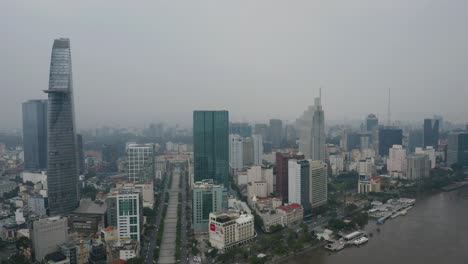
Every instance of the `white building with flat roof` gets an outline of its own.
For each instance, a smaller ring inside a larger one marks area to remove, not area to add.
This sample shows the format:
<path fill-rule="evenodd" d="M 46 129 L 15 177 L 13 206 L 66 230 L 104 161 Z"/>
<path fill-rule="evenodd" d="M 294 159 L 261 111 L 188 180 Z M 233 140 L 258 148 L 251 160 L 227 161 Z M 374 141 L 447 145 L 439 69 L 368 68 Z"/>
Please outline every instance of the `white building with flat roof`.
<path fill-rule="evenodd" d="M 237 212 L 223 212 L 221 213 L 210 213 L 209 218 L 209 241 L 212 246 L 220 250 L 224 250 L 247 242 L 252 240 L 256 235 L 254 227 L 254 216 L 251 214 L 240 214 Z"/>
<path fill-rule="evenodd" d="M 390 176 L 395 177 L 405 177 L 406 169 L 406 149 L 404 149 L 402 145 L 393 145 L 393 147 L 389 149 L 389 156 L 387 160 L 387 170 Z"/>

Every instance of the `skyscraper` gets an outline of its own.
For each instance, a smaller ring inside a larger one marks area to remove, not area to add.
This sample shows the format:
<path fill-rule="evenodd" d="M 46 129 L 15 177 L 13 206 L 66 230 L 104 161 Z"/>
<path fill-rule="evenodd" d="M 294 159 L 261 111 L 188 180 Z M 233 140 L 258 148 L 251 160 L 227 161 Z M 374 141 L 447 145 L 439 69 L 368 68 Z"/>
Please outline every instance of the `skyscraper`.
<path fill-rule="evenodd" d="M 241 170 L 244 166 L 243 159 L 243 138 L 238 135 L 232 134 L 230 135 L 229 136 L 229 152 L 230 150 L 229 160 L 230 166 L 233 171 Z"/>
<path fill-rule="evenodd" d="M 47 100 L 30 100 L 22 104 L 23 126 L 23 138 L 24 160 L 24 168 L 27 170 L 32 170 L 47 169 Z"/>
<path fill-rule="evenodd" d="M 139 144 L 132 142 L 126 143 L 126 148 L 128 168 L 127 172 L 128 174 L 129 181 L 140 182 L 146 182 L 149 180 L 154 180 L 155 174 L 155 145 L 151 143 L 145 144 Z"/>
<path fill-rule="evenodd" d="M 430 173 L 430 167 L 431 167 L 430 163 L 429 156 L 424 154 L 412 154 L 407 157 L 407 164 L 406 179 L 413 180 L 417 180 L 422 178 L 429 177 Z"/>
<path fill-rule="evenodd" d="M 270 119 L 270 141 L 271 141 L 274 148 L 279 148 L 281 145 L 283 138 L 283 125 L 281 120 L 277 119 Z"/>
<path fill-rule="evenodd" d="M 326 204 L 328 198 L 328 194 L 327 183 L 328 185 L 327 176 L 327 166 L 325 162 L 321 160 L 316 160 L 312 161 L 309 161 L 310 165 L 310 185 L 309 189 L 310 193 L 309 195 L 312 208 L 316 208 Z"/>
<path fill-rule="evenodd" d="M 315 98 L 315 104 L 309 107 L 297 121 L 297 125 L 299 133 L 299 151 L 301 151 L 307 159 L 318 160 L 325 160 L 325 127 L 324 112 L 322 108 L 321 102 L 321 98 Z"/>
<path fill-rule="evenodd" d="M 450 166 L 454 164 L 458 164 L 464 166 L 468 166 L 468 131 L 466 132 L 453 132 L 448 135 L 447 158 L 447 165 Z"/>
<path fill-rule="evenodd" d="M 77 134 L 77 150 L 79 174 L 84 174 L 85 170 L 84 151 L 83 142 L 83 138 L 81 134 Z"/>
<path fill-rule="evenodd" d="M 300 204 L 304 207 L 309 207 L 310 201 L 310 193 L 309 189 L 310 185 L 310 168 L 308 160 L 302 160 L 290 159 L 288 162 L 288 193 L 289 197 L 288 202 L 291 203 L 296 203 Z"/>
<path fill-rule="evenodd" d="M 195 181 L 200 181 L 206 179 L 213 179 L 215 183 L 227 185 L 228 183 L 229 165 L 229 116 L 228 111 L 193 111 L 193 132 L 194 154 L 194 177 Z"/>
<path fill-rule="evenodd" d="M 196 182 L 194 186 L 192 191 L 193 195 L 193 228 L 195 233 L 202 232 L 207 232 L 208 230 L 209 214 L 212 213 L 221 211 L 223 207 L 223 186 L 219 185 L 215 185 L 212 180 L 206 180 L 204 181 Z"/>
<path fill-rule="evenodd" d="M 378 118 L 373 114 L 369 114 L 366 119 L 366 128 L 368 132 L 371 132 L 373 129 L 378 127 Z"/>
<path fill-rule="evenodd" d="M 72 70 L 70 43 L 69 39 L 60 38 L 55 40 L 53 45 L 51 59 L 49 81 L 49 89 L 44 91 L 48 94 L 48 175 L 47 179 L 50 215 L 66 214 L 72 212 L 78 205 L 78 165 L 74 113 L 73 93 Z"/>
<path fill-rule="evenodd" d="M 263 139 L 262 135 L 260 135 L 254 134 L 256 135 L 252 135 L 253 142 L 254 160 L 254 165 L 261 165 L 263 160 Z"/>
<path fill-rule="evenodd" d="M 276 190 L 279 195 L 282 196 L 283 200 L 287 200 L 289 197 L 289 180 L 288 161 L 291 159 L 297 159 L 299 160 L 304 159 L 304 154 L 300 153 L 295 154 L 286 152 L 276 152 L 276 163 L 277 169 L 276 186 Z"/>
<path fill-rule="evenodd" d="M 435 148 L 437 148 L 439 139 L 439 120 L 428 119 L 424 119 L 424 128 L 423 141 L 423 145 L 424 147 L 431 146 Z"/>
<path fill-rule="evenodd" d="M 378 143 L 377 141 L 378 148 L 378 152 L 380 156 L 388 156 L 389 152 L 389 149 L 394 145 L 402 145 L 403 141 L 403 133 L 402 129 L 394 127 L 390 127 L 386 126 L 384 127 L 380 127 L 378 130 Z"/>

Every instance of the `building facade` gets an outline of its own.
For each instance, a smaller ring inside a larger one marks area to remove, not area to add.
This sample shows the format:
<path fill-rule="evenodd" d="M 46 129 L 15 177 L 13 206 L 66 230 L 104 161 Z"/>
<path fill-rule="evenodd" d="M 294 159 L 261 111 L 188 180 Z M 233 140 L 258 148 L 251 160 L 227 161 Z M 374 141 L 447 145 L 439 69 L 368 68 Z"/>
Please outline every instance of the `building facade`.
<path fill-rule="evenodd" d="M 192 211 L 193 209 L 193 223 L 192 225 L 195 233 L 203 233 L 208 232 L 209 214 L 213 212 L 220 212 L 223 207 L 223 186 L 214 184 L 212 180 L 204 180 L 206 181 L 195 182 L 192 190 L 193 198 L 192 202 L 193 202 Z"/>
<path fill-rule="evenodd" d="M 78 205 L 78 163 L 76 139 L 76 130 L 74 116 L 72 69 L 70 43 L 69 39 L 56 39 L 53 44 L 50 68 L 49 83 L 49 89 L 45 91 L 48 95 L 48 165 L 48 175 L 47 179 L 50 214 L 53 215 L 66 214 L 72 212 Z"/>
<path fill-rule="evenodd" d="M 312 208 L 316 208 L 326 204 L 328 197 L 328 187 L 327 189 L 328 182 L 327 173 L 328 169 L 326 163 L 320 160 L 313 160 L 315 161 L 309 160 L 310 168 L 310 184 L 309 191 L 310 203 Z"/>
<path fill-rule="evenodd" d="M 423 146 L 426 147 L 430 146 L 436 148 L 437 148 L 439 140 L 439 120 L 431 119 L 424 119 L 423 132 Z"/>
<path fill-rule="evenodd" d="M 229 168 L 229 116 L 228 111 L 193 111 L 193 130 L 194 152 L 194 181 L 200 181 L 206 179 L 211 179 L 216 183 L 227 186 L 228 182 Z"/>
<path fill-rule="evenodd" d="M 257 134 L 253 134 L 255 135 L 252 135 L 253 145 L 253 165 L 262 165 L 263 157 L 263 139 L 262 135 Z"/>
<path fill-rule="evenodd" d="M 402 145 L 403 141 L 403 133 L 402 129 L 394 127 L 380 127 L 378 130 L 378 142 L 376 142 L 378 147 L 378 154 L 381 156 L 388 156 L 389 154 L 389 149 L 394 145 Z"/>
<path fill-rule="evenodd" d="M 402 145 L 393 145 L 391 149 L 389 151 L 389 156 L 387 160 L 387 170 L 390 176 L 395 177 L 403 177 L 406 172 L 406 165 L 407 167 L 406 160 L 406 149 L 404 149 Z"/>
<path fill-rule="evenodd" d="M 430 173 L 430 161 L 428 156 L 424 154 L 411 154 L 413 155 L 408 155 L 407 160 L 407 165 L 406 178 L 410 180 L 420 180 L 418 179 L 429 177 Z"/>
<path fill-rule="evenodd" d="M 43 260 L 45 256 L 56 251 L 57 251 L 59 245 L 65 243 L 68 238 L 68 229 L 67 218 L 60 217 L 56 216 L 58 217 L 53 217 L 41 219 L 34 221 L 32 225 L 32 230 L 30 230 L 31 237 L 35 260 L 39 262 Z"/>
<path fill-rule="evenodd" d="M 271 119 L 269 120 L 270 140 L 271 142 L 273 147 L 275 148 L 279 148 L 281 145 L 283 138 L 283 127 L 282 120 L 276 119 Z"/>
<path fill-rule="evenodd" d="M 139 144 L 132 142 L 126 144 L 127 164 L 127 169 L 128 177 L 129 181 L 136 182 L 145 182 L 149 180 L 154 180 L 155 176 L 155 145 L 151 143 L 147 144 Z"/>
<path fill-rule="evenodd" d="M 468 166 L 468 132 L 455 132 L 449 134 L 448 138 L 447 155 L 447 165 L 450 166 L 454 164 L 458 164 L 464 166 Z"/>
<path fill-rule="evenodd" d="M 299 134 L 299 150 L 304 154 L 305 158 L 315 160 L 325 160 L 325 141 L 326 137 L 325 132 L 325 121 L 324 112 L 322 108 L 321 101 L 320 97 L 315 99 L 315 103 L 312 107 L 311 105 L 296 122 Z"/>
<path fill-rule="evenodd" d="M 276 152 L 276 164 L 277 168 L 276 173 L 276 191 L 283 199 L 287 200 L 289 196 L 288 177 L 288 163 L 289 159 L 297 159 L 299 160 L 304 158 L 304 157 L 301 153 L 295 154 L 287 152 Z"/>
<path fill-rule="evenodd" d="M 237 212 L 228 212 L 226 213 L 210 213 L 209 218 L 209 241 L 212 246 L 220 250 L 225 250 L 230 248 L 252 240 L 256 236 L 254 226 L 254 216 L 251 214 L 240 214 Z"/>
<path fill-rule="evenodd" d="M 229 151 L 230 153 L 229 158 L 229 162 L 231 169 L 231 170 L 236 171 L 240 170 L 244 167 L 243 158 L 243 138 L 239 135 L 238 135 L 233 134 L 229 135 Z"/>
<path fill-rule="evenodd" d="M 23 139 L 24 161 L 24 170 L 43 170 L 47 169 L 47 104 L 48 106 L 47 100 L 30 100 L 22 104 L 23 130 Z"/>

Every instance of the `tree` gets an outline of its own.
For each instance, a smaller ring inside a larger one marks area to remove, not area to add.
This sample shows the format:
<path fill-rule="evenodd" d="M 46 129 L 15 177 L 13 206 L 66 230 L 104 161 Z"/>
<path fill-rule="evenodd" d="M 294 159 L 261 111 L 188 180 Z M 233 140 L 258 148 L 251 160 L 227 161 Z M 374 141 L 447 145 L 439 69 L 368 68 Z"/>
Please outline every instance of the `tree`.
<path fill-rule="evenodd" d="M 136 257 L 134 258 L 128 259 L 126 263 L 129 264 L 142 264 L 144 263 L 144 259 L 140 257 Z"/>
<path fill-rule="evenodd" d="M 31 240 L 29 238 L 25 237 L 20 237 L 16 242 L 16 248 L 18 251 L 22 251 L 23 250 L 31 247 Z"/>
<path fill-rule="evenodd" d="M 283 226 L 278 224 L 276 225 L 271 226 L 269 230 L 270 230 L 271 233 L 275 233 L 283 230 Z"/>

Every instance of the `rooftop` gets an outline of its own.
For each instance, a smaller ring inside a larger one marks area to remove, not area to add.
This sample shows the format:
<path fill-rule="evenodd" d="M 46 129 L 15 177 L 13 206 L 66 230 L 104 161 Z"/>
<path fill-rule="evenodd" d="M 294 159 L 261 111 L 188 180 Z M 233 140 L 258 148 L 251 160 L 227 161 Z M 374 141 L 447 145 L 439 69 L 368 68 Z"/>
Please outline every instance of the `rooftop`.
<path fill-rule="evenodd" d="M 105 214 L 107 210 L 107 205 L 105 202 L 99 201 L 93 201 L 90 199 L 83 199 L 80 201 L 80 205 L 76 210 L 75 208 L 74 213 L 81 214 Z"/>

